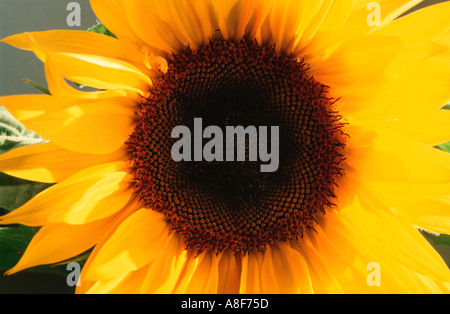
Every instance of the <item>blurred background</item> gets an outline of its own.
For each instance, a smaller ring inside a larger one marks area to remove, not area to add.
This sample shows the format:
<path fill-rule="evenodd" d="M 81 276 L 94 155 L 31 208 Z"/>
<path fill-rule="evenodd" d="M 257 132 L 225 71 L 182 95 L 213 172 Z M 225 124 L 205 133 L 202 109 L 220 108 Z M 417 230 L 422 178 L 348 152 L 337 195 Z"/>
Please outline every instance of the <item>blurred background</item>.
<path fill-rule="evenodd" d="M 58 29 L 86 30 L 97 24 L 97 20 L 92 10 L 88 0 L 71 1 L 65 0 L 0 0 L 0 39 L 17 33 Z M 44 68 L 41 62 L 30 52 L 19 50 L 0 42 L 0 96 L 19 94 L 34 94 L 38 93 L 35 88 L 26 83 L 18 83 L 24 79 L 28 79 L 46 87 Z M 27 293 L 52 294 L 74 293 L 74 289 L 67 286 L 65 277 L 60 275 L 54 275 L 41 271 L 27 271 L 8 277 L 2 276 L 4 271 L 0 269 L 0 294 L 8 293 L 13 294 Z M 450 246 L 442 244 L 433 237 L 427 237 L 450 266 Z M 68 26 L 67 19 L 73 10 L 71 3 L 79 4 L 80 12 L 80 25 Z M 444 1 L 440 0 L 427 0 L 414 9 Z M 0 251 L 0 262 L 2 256 Z"/>

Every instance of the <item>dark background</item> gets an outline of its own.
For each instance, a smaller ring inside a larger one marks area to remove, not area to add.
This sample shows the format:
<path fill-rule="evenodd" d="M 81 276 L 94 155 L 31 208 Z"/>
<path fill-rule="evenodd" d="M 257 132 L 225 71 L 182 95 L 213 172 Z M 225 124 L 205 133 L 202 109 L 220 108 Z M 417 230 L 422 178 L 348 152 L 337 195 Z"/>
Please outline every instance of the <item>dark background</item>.
<path fill-rule="evenodd" d="M 88 0 L 69 1 L 65 0 L 0 0 L 0 39 L 17 33 L 55 29 L 72 29 L 85 30 L 97 24 L 96 18 L 92 11 Z M 4 44 L 0 43 L 0 96 L 19 94 L 33 94 L 37 91 L 26 83 L 17 83 L 23 79 L 30 79 L 41 85 L 46 86 L 43 64 L 29 52 L 19 50 Z M 27 293 L 54 294 L 73 293 L 74 289 L 67 286 L 65 278 L 60 276 L 55 276 L 37 272 L 25 271 L 9 277 L 0 276 L 0 294 L 8 293 L 13 294 Z M 81 15 L 81 27 L 69 27 L 66 22 L 69 13 L 66 6 L 71 2 L 76 2 L 80 4 L 82 10 Z M 433 243 L 449 265 L 450 263 L 450 247 Z M 445 1 L 441 0 L 427 0 L 414 9 Z"/>

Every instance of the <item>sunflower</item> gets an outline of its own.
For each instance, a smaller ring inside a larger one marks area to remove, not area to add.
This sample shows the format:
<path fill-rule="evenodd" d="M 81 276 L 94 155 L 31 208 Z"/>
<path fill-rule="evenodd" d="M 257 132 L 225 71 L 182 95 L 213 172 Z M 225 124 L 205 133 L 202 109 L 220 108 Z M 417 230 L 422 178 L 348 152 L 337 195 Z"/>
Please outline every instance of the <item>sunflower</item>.
<path fill-rule="evenodd" d="M 433 147 L 449 140 L 449 111 L 442 109 L 449 100 L 450 36 L 448 25 L 450 1 L 404 15 L 422 0 L 379 0 L 382 16 L 377 26 L 370 22 L 369 0 L 316 1 L 224 0 L 183 1 L 179 0 L 91 0 L 93 11 L 115 37 L 83 31 L 50 31 L 19 34 L 2 40 L 18 48 L 32 50 L 44 63 L 50 95 L 19 95 L 0 98 L 1 103 L 27 127 L 49 140 L 45 143 L 16 149 L 0 157 L 0 171 L 25 179 L 56 184 L 41 193 L 20 208 L 0 218 L 0 223 L 41 227 L 17 265 L 8 274 L 38 265 L 55 264 L 92 249 L 81 273 L 79 293 L 446 293 L 450 292 L 450 270 L 417 228 L 446 235 L 450 230 L 450 155 Z M 279 169 L 272 173 L 259 172 L 262 162 L 185 161 L 175 162 L 170 153 L 175 141 L 170 134 L 177 125 L 193 127 L 195 118 L 202 118 L 206 126 L 279 126 Z M 94 88 L 90 91 L 74 88 L 70 81 Z M 372 269 L 378 269 L 378 278 L 371 284 Z"/>

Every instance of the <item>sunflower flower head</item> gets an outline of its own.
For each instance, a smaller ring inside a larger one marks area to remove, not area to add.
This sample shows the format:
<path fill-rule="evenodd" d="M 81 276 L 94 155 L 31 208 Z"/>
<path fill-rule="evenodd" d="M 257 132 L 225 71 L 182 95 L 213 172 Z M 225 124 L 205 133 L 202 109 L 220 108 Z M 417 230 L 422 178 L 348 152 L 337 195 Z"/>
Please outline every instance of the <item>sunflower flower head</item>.
<path fill-rule="evenodd" d="M 448 141 L 449 113 L 443 109 L 450 97 L 448 74 L 450 66 L 449 1 L 405 15 L 408 10 L 423 1 L 391 0 L 379 1 L 383 14 L 375 26 L 368 22 L 368 0 L 317 1 L 185 0 L 90 0 L 99 19 L 114 36 L 82 31 L 52 31 L 17 34 L 2 41 L 33 52 L 44 62 L 50 95 L 23 95 L 0 97 L 0 102 L 27 127 L 49 140 L 45 143 L 18 148 L 0 156 L 0 171 L 25 179 L 54 184 L 21 207 L 0 218 L 0 224 L 18 224 L 41 227 L 18 264 L 8 274 L 35 266 L 61 262 L 92 249 L 81 275 L 79 293 L 449 293 L 450 270 L 416 228 L 449 234 L 450 156 L 432 147 Z M 380 265 L 382 282 L 368 284 L 368 265 Z M 94 88 L 92 92 L 73 88 L 69 81 Z"/>

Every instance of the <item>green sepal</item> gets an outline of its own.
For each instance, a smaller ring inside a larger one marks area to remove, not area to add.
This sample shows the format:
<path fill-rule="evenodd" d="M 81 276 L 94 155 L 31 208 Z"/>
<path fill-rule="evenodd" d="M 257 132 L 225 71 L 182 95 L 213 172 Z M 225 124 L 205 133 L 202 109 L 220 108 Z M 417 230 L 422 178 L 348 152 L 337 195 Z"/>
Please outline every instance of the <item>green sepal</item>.
<path fill-rule="evenodd" d="M 430 242 L 434 245 L 437 245 L 450 246 L 450 235 L 441 234 L 437 234 L 433 233 L 423 230 L 421 230 L 421 232 L 429 242 Z"/>
<path fill-rule="evenodd" d="M 447 142 L 447 143 L 440 145 L 438 145 L 438 148 L 442 150 L 450 153 L 450 142 Z"/>
<path fill-rule="evenodd" d="M 42 86 L 31 80 L 27 79 L 24 79 L 20 81 L 20 83 L 24 82 L 29 84 L 31 85 L 42 92 L 48 95 L 51 95 L 50 90 Z"/>
<path fill-rule="evenodd" d="M 107 29 L 104 25 L 100 23 L 101 24 L 97 24 L 99 25 L 94 26 L 87 31 L 92 32 L 93 32 L 101 34 L 115 38 L 117 38 L 114 34 Z"/>

